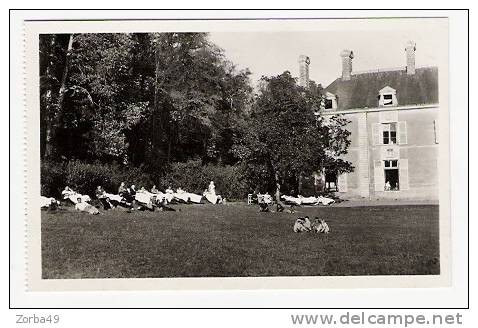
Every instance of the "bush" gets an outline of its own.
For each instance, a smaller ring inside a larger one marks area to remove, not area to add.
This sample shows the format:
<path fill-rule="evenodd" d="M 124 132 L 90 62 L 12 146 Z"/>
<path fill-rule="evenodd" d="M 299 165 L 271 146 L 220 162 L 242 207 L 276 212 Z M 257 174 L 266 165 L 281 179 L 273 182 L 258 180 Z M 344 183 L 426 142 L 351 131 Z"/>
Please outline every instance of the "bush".
<path fill-rule="evenodd" d="M 161 177 L 154 179 L 140 167 L 125 167 L 118 164 L 88 163 L 77 160 L 64 163 L 52 162 L 41 163 L 41 185 L 42 195 L 53 197 L 60 197 L 63 189 L 67 185 L 80 193 L 94 196 L 96 187 L 100 184 L 107 192 L 116 193 L 121 182 L 125 182 L 128 186 L 134 184 L 139 188 L 143 186 L 149 190 L 154 184 L 164 191 L 169 185 L 175 189 L 179 187 L 190 192 L 200 194 L 207 188 L 211 180 L 216 184 L 216 193 L 230 200 L 245 199 L 249 190 L 243 176 L 243 169 L 238 166 L 202 165 L 201 160 L 191 160 L 187 162 L 180 162 L 172 164 L 168 173 Z"/>
<path fill-rule="evenodd" d="M 41 184 L 41 195 L 52 197 L 59 197 L 66 183 L 65 164 L 51 161 L 41 161 L 41 178 L 40 176 Z"/>
<path fill-rule="evenodd" d="M 106 164 L 98 163 L 90 164 L 79 161 L 70 161 L 66 167 L 67 179 L 66 183 L 72 188 L 77 191 L 84 194 L 93 195 L 97 186 L 102 186 L 107 192 L 116 193 L 121 182 L 124 182 L 128 185 L 135 184 L 138 188 L 142 186 L 148 187 L 152 186 L 152 181 L 148 175 L 142 172 L 141 168 L 129 167 L 123 167 L 117 164 Z"/>
<path fill-rule="evenodd" d="M 214 181 L 216 188 L 216 193 L 230 200 L 237 200 L 246 198 L 248 192 L 248 188 L 243 179 L 242 168 L 238 166 L 226 166 L 207 164 L 209 165 L 202 165 L 201 160 L 189 160 L 191 161 L 174 163 L 171 167 L 171 171 L 157 184 L 164 189 L 171 185 L 174 189 L 179 187 L 193 193 L 202 194 L 204 190 L 208 187 L 210 181 Z"/>
<path fill-rule="evenodd" d="M 42 195 L 53 197 L 61 197 L 61 192 L 65 186 L 69 186 L 74 190 L 83 194 L 94 195 L 96 187 L 100 184 L 107 192 L 116 193 L 121 182 L 123 181 L 128 185 L 135 184 L 139 187 L 143 186 L 147 187 L 151 187 L 153 183 L 149 175 L 142 172 L 141 168 L 129 167 L 123 167 L 117 164 L 87 163 L 77 160 L 64 163 L 53 162 L 49 161 L 42 163 L 41 170 L 41 189 Z"/>

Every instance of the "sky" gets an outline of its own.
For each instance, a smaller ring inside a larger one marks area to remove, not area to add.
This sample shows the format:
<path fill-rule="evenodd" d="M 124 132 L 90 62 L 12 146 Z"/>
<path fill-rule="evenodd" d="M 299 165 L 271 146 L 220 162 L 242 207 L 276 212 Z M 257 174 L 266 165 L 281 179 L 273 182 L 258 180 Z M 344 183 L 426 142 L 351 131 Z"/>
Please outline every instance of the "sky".
<path fill-rule="evenodd" d="M 298 59 L 300 55 L 307 55 L 310 59 L 310 78 L 325 87 L 341 75 L 341 62 L 340 53 L 344 48 L 354 51 L 353 71 L 406 66 L 405 45 L 409 39 L 416 42 L 416 66 L 436 66 L 447 54 L 447 35 L 437 35 L 430 24 L 420 25 L 414 24 L 412 29 L 408 30 L 400 29 L 366 29 L 319 31 L 305 31 L 231 32 L 210 32 L 210 39 L 225 51 L 225 56 L 240 68 L 248 68 L 252 71 L 251 81 L 255 85 L 262 75 L 271 76 L 280 74 L 286 70 L 290 71 L 294 77 L 298 77 Z"/>

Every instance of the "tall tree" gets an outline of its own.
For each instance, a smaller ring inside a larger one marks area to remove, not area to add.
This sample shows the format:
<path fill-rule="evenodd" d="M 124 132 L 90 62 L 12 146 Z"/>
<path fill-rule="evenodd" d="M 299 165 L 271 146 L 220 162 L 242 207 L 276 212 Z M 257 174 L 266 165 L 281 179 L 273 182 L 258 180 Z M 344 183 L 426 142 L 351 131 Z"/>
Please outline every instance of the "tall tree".
<path fill-rule="evenodd" d="M 242 139 L 237 140 L 234 149 L 237 155 L 241 157 L 247 168 L 251 179 L 263 188 L 274 189 L 279 199 L 281 186 L 285 183 L 299 188 L 301 177 L 310 175 L 326 166 L 334 165 L 343 172 L 352 170 L 350 163 L 340 160 L 339 156 L 346 153 L 349 143 L 348 139 L 349 133 L 345 128 L 346 121 L 340 117 L 335 117 L 325 123 L 320 114 L 320 109 L 322 98 L 317 92 L 311 92 L 299 87 L 288 71 L 276 77 L 263 77 L 260 84 L 261 88 L 252 109 L 251 119 L 248 125 L 249 129 Z"/>

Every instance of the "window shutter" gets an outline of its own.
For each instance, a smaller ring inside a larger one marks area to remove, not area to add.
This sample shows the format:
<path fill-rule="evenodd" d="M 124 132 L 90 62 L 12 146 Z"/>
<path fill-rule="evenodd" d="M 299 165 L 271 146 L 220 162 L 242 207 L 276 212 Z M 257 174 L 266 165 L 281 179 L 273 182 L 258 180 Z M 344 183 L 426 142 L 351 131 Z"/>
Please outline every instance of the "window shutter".
<path fill-rule="evenodd" d="M 398 123 L 398 143 L 401 144 L 406 144 L 408 143 L 407 132 L 407 126 L 406 121 L 401 121 L 399 122 Z"/>
<path fill-rule="evenodd" d="M 377 191 L 384 191 L 385 185 L 385 178 L 384 174 L 383 161 L 381 160 L 374 160 L 374 190 Z"/>
<path fill-rule="evenodd" d="M 381 129 L 382 125 L 379 123 L 373 123 L 372 126 L 372 135 L 373 145 L 381 145 L 383 140 L 382 127 Z"/>
<path fill-rule="evenodd" d="M 346 192 L 348 191 L 347 186 L 347 174 L 345 173 L 338 175 L 338 191 L 341 192 Z"/>
<path fill-rule="evenodd" d="M 408 159 L 400 159 L 399 162 L 399 190 L 409 190 L 409 178 Z"/>
<path fill-rule="evenodd" d="M 435 139 L 435 143 L 438 144 L 439 142 L 439 122 L 437 118 L 435 121 L 434 119 L 434 125 Z"/>

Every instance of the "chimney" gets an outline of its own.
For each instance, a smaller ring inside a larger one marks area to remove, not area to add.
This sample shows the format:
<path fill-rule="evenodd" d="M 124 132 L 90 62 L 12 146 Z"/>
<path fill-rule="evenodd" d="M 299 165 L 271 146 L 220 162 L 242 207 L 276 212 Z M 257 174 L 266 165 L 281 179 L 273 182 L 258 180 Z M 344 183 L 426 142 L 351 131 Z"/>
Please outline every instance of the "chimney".
<path fill-rule="evenodd" d="M 308 88 L 309 84 L 309 68 L 310 60 L 309 56 L 301 55 L 298 60 L 299 64 L 299 83 L 298 81 L 299 86 L 303 87 L 304 88 Z"/>
<path fill-rule="evenodd" d="M 349 50 L 344 50 L 339 54 L 342 58 L 342 80 L 350 80 L 352 71 L 352 59 L 354 58 L 353 51 Z"/>
<path fill-rule="evenodd" d="M 413 41 L 408 41 L 406 45 L 405 51 L 406 53 L 406 67 L 407 75 L 411 75 L 415 74 L 415 68 L 416 70 L 415 61 L 415 57 L 416 43 Z"/>

